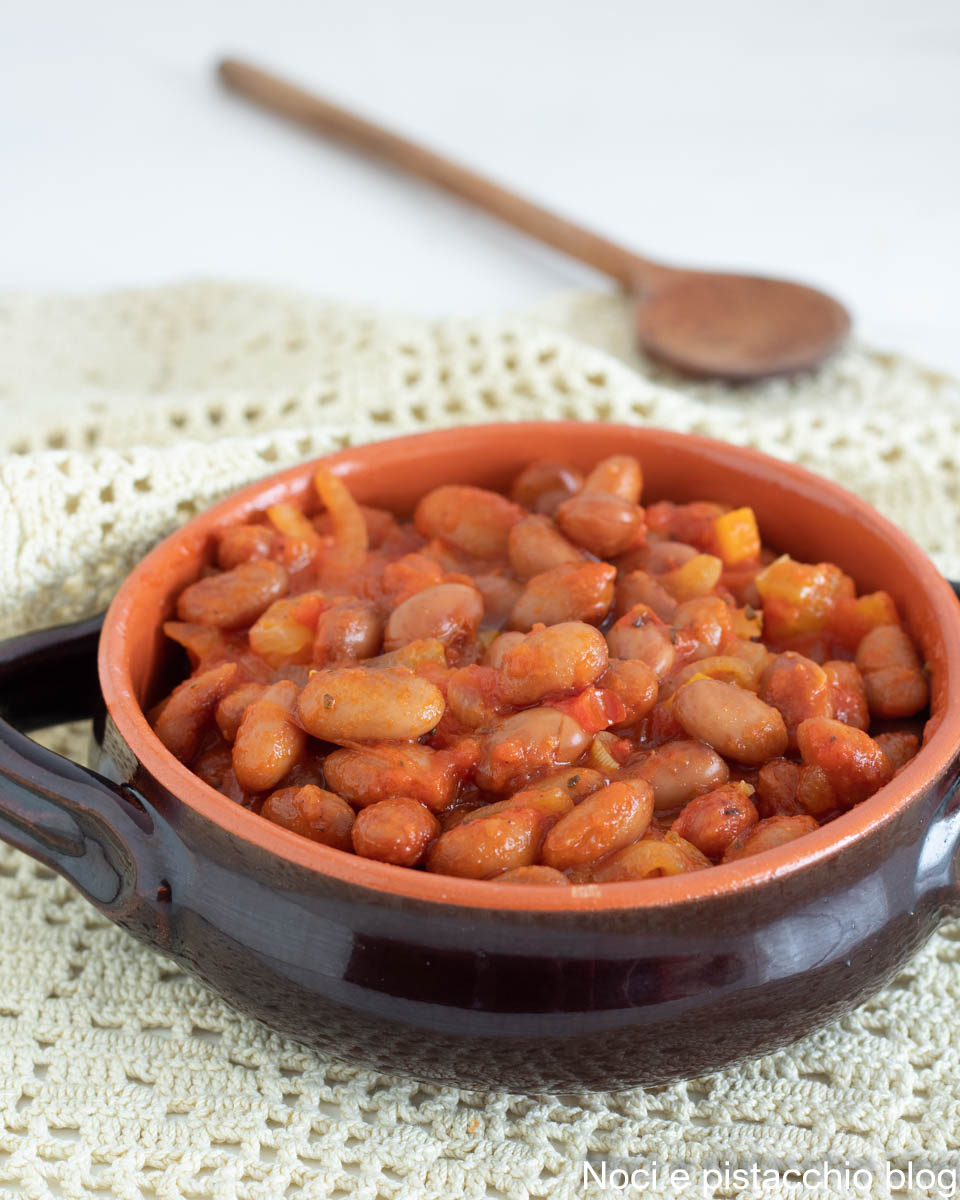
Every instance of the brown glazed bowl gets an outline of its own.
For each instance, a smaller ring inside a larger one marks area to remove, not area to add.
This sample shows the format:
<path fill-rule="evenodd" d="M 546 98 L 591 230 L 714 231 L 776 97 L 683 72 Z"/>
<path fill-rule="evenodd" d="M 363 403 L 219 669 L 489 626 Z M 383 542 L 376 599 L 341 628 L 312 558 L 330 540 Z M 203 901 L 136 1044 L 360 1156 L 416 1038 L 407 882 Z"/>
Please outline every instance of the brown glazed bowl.
<path fill-rule="evenodd" d="M 958 812 L 956 794 L 960 737 L 960 608 L 949 585 L 915 544 L 857 497 L 801 469 L 732 445 L 648 429 L 586 423 L 529 423 L 450 429 L 346 450 L 326 459 L 359 499 L 407 514 L 424 491 L 450 481 L 501 487 L 533 457 L 557 458 L 586 466 L 613 452 L 638 455 L 650 498 L 711 498 L 755 507 L 766 543 L 803 559 L 836 561 L 864 589 L 891 592 L 930 665 L 933 713 L 922 750 L 886 788 L 826 826 L 789 845 L 703 872 L 639 882 L 551 889 L 454 879 L 373 862 L 309 842 L 241 808 L 202 782 L 163 748 L 142 713 L 172 683 L 172 652 L 159 629 L 183 586 L 194 580 L 211 553 L 215 531 L 275 502 L 307 495 L 314 464 L 304 464 L 249 487 L 193 520 L 158 545 L 128 577 L 109 608 L 99 640 L 99 686 L 93 668 L 97 621 L 29 636 L 0 647 L 0 685 L 6 717 L 23 729 L 92 712 L 102 690 L 95 772 L 43 750 L 6 722 L 0 729 L 0 834 L 62 873 L 109 917 L 201 978 L 234 1006 L 285 1035 L 354 1063 L 464 1087 L 521 1090 L 614 1089 L 698 1074 L 783 1046 L 857 1004 L 887 981 L 957 903 Z"/>

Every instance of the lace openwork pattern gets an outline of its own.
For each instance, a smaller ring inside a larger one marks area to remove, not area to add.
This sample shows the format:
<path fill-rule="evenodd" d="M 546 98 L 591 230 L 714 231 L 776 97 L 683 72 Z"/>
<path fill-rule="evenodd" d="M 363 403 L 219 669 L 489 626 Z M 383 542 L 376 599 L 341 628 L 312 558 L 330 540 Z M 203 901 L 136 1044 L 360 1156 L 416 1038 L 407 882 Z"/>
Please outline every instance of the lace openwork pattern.
<path fill-rule="evenodd" d="M 952 1033 L 960 998 L 960 926 L 948 923 L 890 987 L 856 1012 L 782 1053 L 699 1080 L 626 1093 L 547 1097 L 456 1092 L 356 1070 L 287 1043 L 232 1012 L 204 988 L 115 929 L 61 880 L 11 849 L 0 847 L 0 1197 L 357 1197 L 367 1199 L 580 1197 L 583 1158 L 699 1165 L 733 1161 L 957 1164 L 960 1153 L 960 1050 Z M 0 299 L 0 563 L 3 569 L 0 630 L 5 635 L 91 613 L 102 607 L 129 568 L 165 532 L 244 482 L 338 446 L 441 425 L 509 419 L 572 418 L 642 423 L 718 436 L 804 463 L 856 490 L 908 530 L 948 573 L 960 573 L 960 396 L 956 383 L 901 358 L 855 346 L 812 376 L 739 389 L 680 381 L 633 356 L 627 306 L 615 297 L 572 295 L 517 316 L 434 321 L 363 311 L 263 287 L 206 283 L 94 298 L 8 297 Z M 84 731 L 69 727 L 46 735 L 47 742 L 82 758 Z"/>

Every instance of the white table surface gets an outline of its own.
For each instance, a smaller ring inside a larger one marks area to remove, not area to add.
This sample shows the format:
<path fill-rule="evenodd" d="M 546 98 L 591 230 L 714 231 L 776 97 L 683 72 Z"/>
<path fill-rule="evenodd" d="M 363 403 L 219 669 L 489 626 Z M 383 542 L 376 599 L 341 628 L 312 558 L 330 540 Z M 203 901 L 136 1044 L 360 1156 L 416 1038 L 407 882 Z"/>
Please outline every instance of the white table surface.
<path fill-rule="evenodd" d="M 557 290 L 601 282 L 596 276 L 431 192 L 281 126 L 219 90 L 211 66 L 224 51 L 255 58 L 390 122 L 616 237 L 673 261 L 778 272 L 827 285 L 854 307 L 862 336 L 960 372 L 960 3 L 955 0 L 817 0 L 789 5 L 778 0 L 488 0 L 473 6 L 450 0 L 274 0 L 256 5 L 214 0 L 171 0 L 148 6 L 120 0 L 29 0 L 0 16 L 0 288 L 85 291 L 210 276 L 264 280 L 420 312 L 477 312 L 523 306 Z"/>

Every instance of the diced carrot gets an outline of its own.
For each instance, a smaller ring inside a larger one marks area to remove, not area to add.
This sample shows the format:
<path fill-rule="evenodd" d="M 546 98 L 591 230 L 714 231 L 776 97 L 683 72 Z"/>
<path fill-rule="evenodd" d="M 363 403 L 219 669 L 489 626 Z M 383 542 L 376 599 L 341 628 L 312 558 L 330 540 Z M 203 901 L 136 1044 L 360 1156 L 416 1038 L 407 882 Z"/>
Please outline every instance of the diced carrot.
<path fill-rule="evenodd" d="M 864 636 L 877 626 L 900 625 L 900 619 L 894 602 L 886 591 L 879 591 L 857 597 L 839 596 L 827 627 L 839 643 L 854 652 Z"/>
<path fill-rule="evenodd" d="M 854 596 L 853 582 L 838 567 L 830 563 L 809 564 L 798 562 L 785 555 L 772 563 L 756 577 L 756 585 L 763 604 L 765 639 L 777 642 L 800 635 L 817 632 L 825 628 L 838 599 L 842 596 Z"/>
<path fill-rule="evenodd" d="M 757 560 L 761 551 L 761 540 L 754 512 L 751 507 L 742 507 L 723 514 L 713 521 L 713 532 L 715 552 L 727 567 L 739 566 Z"/>

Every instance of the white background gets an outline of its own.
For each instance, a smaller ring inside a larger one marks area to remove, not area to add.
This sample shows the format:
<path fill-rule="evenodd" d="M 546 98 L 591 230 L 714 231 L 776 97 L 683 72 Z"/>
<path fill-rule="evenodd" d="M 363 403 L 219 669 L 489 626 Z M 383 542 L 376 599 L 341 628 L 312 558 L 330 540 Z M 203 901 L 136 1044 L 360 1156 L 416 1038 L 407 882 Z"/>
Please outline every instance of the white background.
<path fill-rule="evenodd" d="M 278 0 L 254 6 L 234 0 L 171 0 L 149 5 L 122 0 L 11 0 L 0 17 L 0 288 L 86 290 L 213 276 L 265 280 L 421 312 L 476 312 L 515 307 L 599 278 L 438 196 L 275 122 L 219 91 L 211 65 L 224 51 L 249 56 L 384 119 L 639 248 L 677 262 L 781 272 L 830 287 L 854 307 L 862 335 L 960 372 L 960 4 L 955 0 L 802 0 L 474 0 Z"/>

